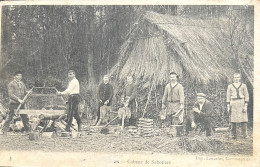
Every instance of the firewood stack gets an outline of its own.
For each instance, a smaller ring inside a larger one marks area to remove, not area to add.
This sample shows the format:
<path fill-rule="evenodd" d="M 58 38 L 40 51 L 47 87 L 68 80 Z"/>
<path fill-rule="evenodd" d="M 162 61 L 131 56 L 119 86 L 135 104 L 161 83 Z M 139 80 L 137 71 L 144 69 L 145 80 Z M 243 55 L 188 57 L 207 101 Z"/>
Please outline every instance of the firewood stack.
<path fill-rule="evenodd" d="M 153 132 L 153 119 L 150 119 L 140 118 L 138 124 L 138 130 L 140 131 L 140 135 L 144 137 L 152 137 L 154 135 Z"/>
<path fill-rule="evenodd" d="M 128 129 L 129 134 L 134 137 L 139 137 L 140 136 L 140 132 L 138 130 L 136 126 L 129 126 Z"/>

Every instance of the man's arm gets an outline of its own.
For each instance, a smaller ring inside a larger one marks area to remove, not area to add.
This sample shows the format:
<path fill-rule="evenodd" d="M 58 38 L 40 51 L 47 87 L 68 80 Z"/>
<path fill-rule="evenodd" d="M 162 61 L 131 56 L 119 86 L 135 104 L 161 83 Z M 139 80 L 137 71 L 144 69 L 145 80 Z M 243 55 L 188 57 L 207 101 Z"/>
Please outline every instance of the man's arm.
<path fill-rule="evenodd" d="M 129 99 L 129 101 L 131 101 L 135 99 L 137 95 L 137 89 L 136 85 L 133 85 L 133 89 L 131 95 Z"/>
<path fill-rule="evenodd" d="M 114 86 L 110 85 L 110 95 L 108 100 L 111 101 L 113 97 L 114 92 L 113 87 Z"/>
<path fill-rule="evenodd" d="M 126 96 L 126 89 L 124 87 L 121 97 L 121 99 L 124 100 Z"/>
<path fill-rule="evenodd" d="M 249 101 L 249 95 L 248 90 L 246 85 L 244 83 L 244 87 L 243 91 L 245 99 L 245 103 L 248 103 Z"/>
<path fill-rule="evenodd" d="M 165 108 L 165 104 L 167 100 L 168 95 L 168 91 L 167 84 L 164 91 L 164 94 L 162 100 L 162 108 Z"/>
<path fill-rule="evenodd" d="M 71 93 L 70 92 L 77 86 L 77 81 L 76 80 L 72 80 L 69 84 L 67 89 L 64 91 L 59 93 L 62 95 L 66 95 Z"/>
<path fill-rule="evenodd" d="M 204 103 L 205 107 L 204 105 L 205 109 L 206 112 L 205 113 L 201 112 L 200 111 L 200 115 L 207 117 L 211 116 L 213 111 L 213 107 L 211 102 L 207 102 L 205 105 Z"/>
<path fill-rule="evenodd" d="M 247 108 L 249 100 L 249 94 L 247 88 L 247 87 L 244 83 L 244 87 L 243 91 L 245 99 L 245 102 L 243 112 L 247 112 Z"/>
<path fill-rule="evenodd" d="M 19 102 L 19 100 L 22 100 L 14 94 L 14 90 L 15 91 L 13 86 L 10 82 L 10 84 L 8 84 L 8 94 L 10 98 L 11 99 L 15 101 Z"/>
<path fill-rule="evenodd" d="M 227 107 L 227 111 L 229 112 L 230 111 L 230 107 L 231 95 L 231 87 L 229 86 L 228 85 L 226 97 Z"/>
<path fill-rule="evenodd" d="M 179 89 L 180 101 L 181 106 L 179 107 L 183 109 L 184 107 L 184 97 L 185 99 L 184 94 L 184 90 L 183 86 L 182 87 L 181 85 Z"/>

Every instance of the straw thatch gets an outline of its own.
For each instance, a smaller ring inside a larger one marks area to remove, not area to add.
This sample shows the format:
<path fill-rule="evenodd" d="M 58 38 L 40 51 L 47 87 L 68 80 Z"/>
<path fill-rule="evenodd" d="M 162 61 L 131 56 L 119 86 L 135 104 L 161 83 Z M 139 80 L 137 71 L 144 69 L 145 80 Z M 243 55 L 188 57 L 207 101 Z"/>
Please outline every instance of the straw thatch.
<path fill-rule="evenodd" d="M 157 85 L 168 81 L 168 76 L 170 71 L 174 71 L 183 76 L 188 76 L 190 81 L 198 81 L 203 83 L 207 83 L 212 80 L 217 81 L 230 78 L 235 71 L 232 65 L 232 52 L 229 47 L 228 42 L 223 40 L 223 34 L 217 26 L 216 22 L 212 21 L 190 19 L 178 16 L 163 15 L 153 12 L 146 12 L 135 30 L 126 42 L 122 45 L 120 53 L 120 60 L 113 70 L 112 68 L 112 73 L 117 70 L 118 79 L 120 80 L 124 78 L 128 75 L 134 75 L 137 80 L 142 81 L 150 81 L 154 77 Z M 250 49 L 246 48 L 249 53 Z"/>

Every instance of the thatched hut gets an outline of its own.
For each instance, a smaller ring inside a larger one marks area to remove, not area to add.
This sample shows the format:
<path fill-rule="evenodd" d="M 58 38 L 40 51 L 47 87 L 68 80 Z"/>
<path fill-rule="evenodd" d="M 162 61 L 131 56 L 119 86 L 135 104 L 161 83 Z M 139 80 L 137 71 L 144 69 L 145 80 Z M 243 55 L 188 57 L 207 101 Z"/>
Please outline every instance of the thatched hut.
<path fill-rule="evenodd" d="M 168 80 L 168 75 L 170 71 L 176 71 L 183 79 L 188 78 L 189 82 L 196 81 L 204 83 L 208 83 L 210 81 L 219 81 L 229 79 L 235 71 L 232 62 L 233 54 L 229 46 L 229 41 L 223 40 L 223 34 L 217 24 L 216 20 L 198 20 L 177 16 L 164 15 L 153 12 L 146 12 L 132 31 L 132 32 L 127 41 L 122 45 L 120 53 L 120 61 L 115 67 L 117 70 L 118 79 L 120 80 L 128 75 L 134 75 L 137 80 L 141 81 L 150 81 L 154 76 L 156 80 L 156 84 L 161 84 Z M 253 47 L 249 47 L 248 43 L 243 50 L 253 58 Z M 253 77 L 252 72 L 250 72 L 251 79 Z"/>
<path fill-rule="evenodd" d="M 111 75 L 115 76 L 117 85 L 123 82 L 128 75 L 132 75 L 139 84 L 139 88 L 146 89 L 146 93 L 142 92 L 140 96 L 146 96 L 150 101 L 151 90 L 155 88 L 153 85 L 163 88 L 156 92 L 162 92 L 164 85 L 168 80 L 169 72 L 174 71 L 180 75 L 180 79 L 186 90 L 186 97 L 189 97 L 187 89 L 193 86 L 198 88 L 198 85 L 206 85 L 210 83 L 222 83 L 222 90 L 216 95 L 212 96 L 212 100 L 216 101 L 216 96 L 219 96 L 217 100 L 216 106 L 224 114 L 225 106 L 225 87 L 237 70 L 234 66 L 233 54 L 228 40 L 223 40 L 223 30 L 220 29 L 216 20 L 202 20 L 187 18 L 179 16 L 173 16 L 160 14 L 153 12 L 146 12 L 138 21 L 133 28 L 128 38 L 122 46 L 120 52 L 120 58 L 118 62 L 111 71 Z M 246 43 L 240 57 L 242 62 L 246 62 L 241 57 L 251 57 L 247 60 L 252 64 L 253 58 L 253 45 Z M 246 70 L 251 84 L 253 80 L 253 67 Z M 159 111 L 159 105 L 161 96 L 155 93 L 156 105 Z M 140 110 L 145 110 L 147 103 Z M 243 68 L 247 67 L 247 64 L 243 63 Z M 220 109 L 220 103 L 223 103 Z"/>

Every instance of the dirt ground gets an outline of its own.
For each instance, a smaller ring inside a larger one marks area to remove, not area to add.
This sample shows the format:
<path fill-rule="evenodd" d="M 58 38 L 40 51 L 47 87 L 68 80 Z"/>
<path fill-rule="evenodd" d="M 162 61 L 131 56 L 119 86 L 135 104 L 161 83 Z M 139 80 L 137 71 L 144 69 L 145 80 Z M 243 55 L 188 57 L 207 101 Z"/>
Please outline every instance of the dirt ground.
<path fill-rule="evenodd" d="M 253 155 L 253 148 L 252 129 L 249 129 L 249 139 L 238 138 L 236 141 L 230 138 L 229 132 L 216 133 L 211 137 L 205 137 L 205 134 L 198 136 L 178 137 L 180 138 L 175 137 L 169 133 L 172 129 L 157 129 L 154 137 L 134 137 L 130 135 L 127 130 L 122 131 L 118 133 L 101 134 L 98 130 L 90 132 L 82 132 L 82 136 L 77 138 L 63 138 L 59 137 L 51 138 L 46 138 L 42 137 L 38 140 L 34 141 L 30 141 L 28 135 L 20 133 L 9 132 L 7 135 L 0 135 L 0 151 L 28 151 L 37 150 L 49 152 L 108 152 L 112 153 L 125 152 L 137 153 L 139 152 L 160 153 L 183 154 L 187 154 L 191 155 L 193 154 L 222 155 Z"/>

